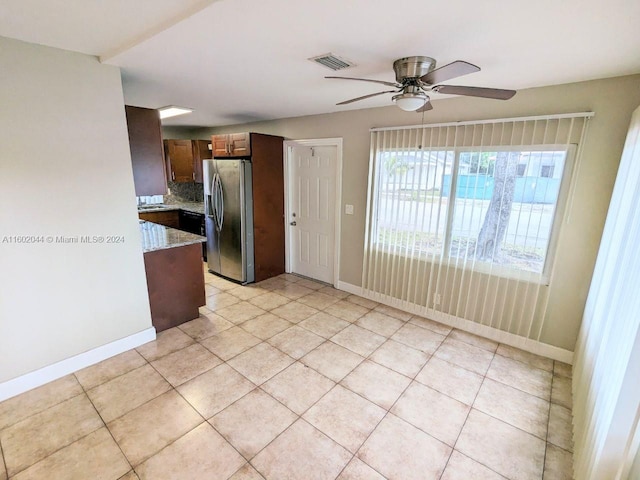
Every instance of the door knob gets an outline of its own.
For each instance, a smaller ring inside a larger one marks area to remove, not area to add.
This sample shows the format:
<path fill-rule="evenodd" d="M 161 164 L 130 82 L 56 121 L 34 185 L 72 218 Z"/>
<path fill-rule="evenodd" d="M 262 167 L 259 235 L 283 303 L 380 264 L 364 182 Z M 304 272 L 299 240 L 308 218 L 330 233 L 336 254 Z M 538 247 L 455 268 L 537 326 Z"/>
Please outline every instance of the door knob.
<path fill-rule="evenodd" d="M 291 226 L 296 226 L 297 224 L 297 222 L 295 221 L 293 221 L 291 222 L 290 223 Z"/>

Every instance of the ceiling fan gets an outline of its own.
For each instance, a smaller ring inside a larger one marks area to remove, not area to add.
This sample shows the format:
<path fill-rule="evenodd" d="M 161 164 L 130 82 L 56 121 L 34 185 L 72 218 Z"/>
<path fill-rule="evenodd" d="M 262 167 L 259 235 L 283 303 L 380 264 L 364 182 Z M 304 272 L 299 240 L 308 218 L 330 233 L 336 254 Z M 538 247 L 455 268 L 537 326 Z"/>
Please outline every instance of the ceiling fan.
<path fill-rule="evenodd" d="M 332 76 L 324 77 L 331 79 L 338 79 L 362 81 L 377 83 L 396 88 L 394 89 L 362 96 L 341 102 L 336 105 L 343 105 L 388 93 L 395 93 L 392 99 L 397 106 L 406 111 L 414 111 L 421 112 L 433 109 L 428 92 L 432 92 L 504 100 L 508 100 L 516 94 L 516 90 L 511 90 L 464 86 L 440 85 L 440 83 L 461 76 L 479 71 L 479 67 L 464 61 L 459 60 L 435 69 L 436 62 L 433 58 L 422 56 L 413 56 L 397 59 L 393 64 L 397 82 L 389 82 L 380 80 Z"/>

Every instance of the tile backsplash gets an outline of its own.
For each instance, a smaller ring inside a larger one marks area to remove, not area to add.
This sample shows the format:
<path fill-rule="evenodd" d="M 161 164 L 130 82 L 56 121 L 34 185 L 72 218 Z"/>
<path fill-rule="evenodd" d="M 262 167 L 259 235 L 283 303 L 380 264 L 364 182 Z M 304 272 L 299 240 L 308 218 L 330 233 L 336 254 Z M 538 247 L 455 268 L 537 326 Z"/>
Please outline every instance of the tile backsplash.
<path fill-rule="evenodd" d="M 184 202 L 202 202 L 204 197 L 203 184 L 194 182 L 182 183 L 168 182 L 169 194 L 164 196 L 164 202 L 168 204 Z"/>
<path fill-rule="evenodd" d="M 204 197 L 203 184 L 191 182 L 187 183 L 182 183 L 168 182 L 168 195 L 142 196 L 137 196 L 137 205 L 167 204 L 171 204 L 187 202 L 202 202 Z"/>

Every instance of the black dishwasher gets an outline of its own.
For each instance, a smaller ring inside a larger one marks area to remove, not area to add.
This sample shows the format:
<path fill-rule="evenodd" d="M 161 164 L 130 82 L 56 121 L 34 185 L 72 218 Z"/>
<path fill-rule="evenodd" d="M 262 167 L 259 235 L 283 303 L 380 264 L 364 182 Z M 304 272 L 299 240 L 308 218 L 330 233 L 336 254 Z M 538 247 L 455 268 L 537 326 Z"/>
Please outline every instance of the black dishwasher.
<path fill-rule="evenodd" d="M 204 214 L 184 210 L 180 209 L 179 212 L 179 229 L 199 235 L 206 236 L 205 227 L 205 218 Z M 202 243 L 203 250 L 203 258 L 206 262 L 207 257 L 206 256 L 207 251 L 206 248 L 206 241 Z"/>

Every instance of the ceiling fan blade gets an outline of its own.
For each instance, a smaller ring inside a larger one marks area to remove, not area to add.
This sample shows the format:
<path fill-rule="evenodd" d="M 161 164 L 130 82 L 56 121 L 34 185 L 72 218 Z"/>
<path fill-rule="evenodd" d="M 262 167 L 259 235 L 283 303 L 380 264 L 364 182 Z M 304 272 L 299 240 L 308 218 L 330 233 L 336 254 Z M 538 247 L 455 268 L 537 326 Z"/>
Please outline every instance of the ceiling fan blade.
<path fill-rule="evenodd" d="M 434 91 L 444 94 L 451 94 L 487 98 L 505 100 L 512 98 L 516 94 L 516 90 L 512 90 L 488 88 L 463 86 L 457 86 L 441 85 L 433 88 Z"/>
<path fill-rule="evenodd" d="M 374 83 L 382 84 L 388 86 L 395 87 L 399 87 L 403 86 L 397 83 L 396 83 L 379 80 L 371 79 L 354 78 L 350 77 L 329 76 L 325 76 L 326 79 L 340 79 L 349 80 L 364 81 Z"/>
<path fill-rule="evenodd" d="M 461 76 L 479 71 L 481 71 L 479 67 L 464 61 L 458 60 L 451 63 L 431 71 L 420 78 L 422 82 L 432 85 L 439 83 Z"/>
<path fill-rule="evenodd" d="M 433 109 L 433 105 L 431 104 L 430 100 L 427 100 L 423 106 L 416 110 L 416 112 L 421 112 L 428 111 Z"/>
<path fill-rule="evenodd" d="M 391 90 L 393 91 L 385 91 L 367 95 L 355 98 L 338 103 L 335 105 L 343 105 L 352 103 L 358 101 L 362 100 L 376 96 L 388 93 L 394 93 L 398 92 L 395 90 Z"/>

